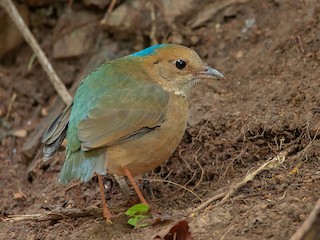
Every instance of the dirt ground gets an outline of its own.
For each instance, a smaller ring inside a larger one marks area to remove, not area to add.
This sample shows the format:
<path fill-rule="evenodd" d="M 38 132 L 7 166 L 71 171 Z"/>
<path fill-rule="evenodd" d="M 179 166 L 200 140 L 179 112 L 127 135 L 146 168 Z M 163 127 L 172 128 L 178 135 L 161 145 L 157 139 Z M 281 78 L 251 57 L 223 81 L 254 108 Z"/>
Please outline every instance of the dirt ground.
<path fill-rule="evenodd" d="M 198 1 L 165 1 L 119 1 L 105 20 L 101 23 L 109 5 L 108 1 L 87 0 L 70 2 L 28 0 L 24 6 L 28 14 L 29 26 L 68 89 L 73 89 L 84 76 L 106 59 L 117 58 L 148 46 L 155 42 L 174 42 L 188 46 L 196 50 L 202 58 L 226 76 L 224 80 L 205 81 L 195 88 L 191 101 L 190 121 L 182 142 L 173 156 L 164 164 L 148 174 L 153 192 L 153 197 L 145 193 L 153 209 L 161 214 L 170 216 L 171 221 L 135 230 L 125 222 L 129 219 L 123 212 L 137 202 L 135 194 L 130 201 L 122 193 L 116 183 L 108 193 L 108 203 L 115 216 L 112 224 L 106 225 L 101 214 L 75 218 L 62 217 L 58 220 L 0 222 L 0 239 L 150 239 L 163 229 L 182 219 L 188 220 L 193 239 L 289 239 L 307 217 L 320 195 L 320 80 L 320 4 L 318 0 L 290 1 L 268 0 Z M 0 55 L 0 141 L 0 218 L 5 219 L 10 215 L 41 214 L 52 211 L 94 208 L 100 209 L 101 205 L 97 181 L 94 177 L 89 183 L 64 187 L 58 186 L 57 177 L 64 160 L 64 151 L 59 152 L 48 164 L 42 164 L 39 137 L 45 126 L 52 120 L 54 113 L 61 110 L 62 104 L 41 66 L 34 58 L 32 51 L 25 42 L 9 51 L 3 40 Z M 214 201 L 205 208 L 190 216 L 191 212 L 203 202 L 220 193 L 225 193 L 232 187 L 269 160 L 277 156 L 281 152 L 287 154 L 281 163 L 260 173 L 256 178 L 239 189 L 223 204 L 218 204 L 221 198 Z M 6 31 L 9 25 L 0 25 L 0 32 Z M 0 8 L 0 18 L 6 17 Z"/>

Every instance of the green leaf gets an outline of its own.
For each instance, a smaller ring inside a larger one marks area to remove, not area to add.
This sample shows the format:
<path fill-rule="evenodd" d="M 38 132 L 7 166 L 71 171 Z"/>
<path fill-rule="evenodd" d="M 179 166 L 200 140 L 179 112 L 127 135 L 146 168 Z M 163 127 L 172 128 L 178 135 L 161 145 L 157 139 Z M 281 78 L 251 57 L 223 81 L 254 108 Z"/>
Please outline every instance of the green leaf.
<path fill-rule="evenodd" d="M 139 228 L 148 226 L 148 224 L 145 220 L 149 217 L 149 212 L 150 208 L 148 205 L 142 204 L 137 204 L 127 210 L 125 214 L 131 217 L 127 222 L 130 225 L 136 228 Z"/>
<path fill-rule="evenodd" d="M 136 216 L 135 216 L 131 218 L 127 221 L 128 224 L 136 228 L 140 228 L 148 226 L 148 222 L 143 221 L 149 217 L 142 215 L 138 215 Z"/>
<path fill-rule="evenodd" d="M 132 217 L 133 216 L 140 215 L 144 215 L 148 214 L 150 207 L 148 205 L 142 204 L 137 204 L 133 206 L 127 210 L 125 214 Z"/>

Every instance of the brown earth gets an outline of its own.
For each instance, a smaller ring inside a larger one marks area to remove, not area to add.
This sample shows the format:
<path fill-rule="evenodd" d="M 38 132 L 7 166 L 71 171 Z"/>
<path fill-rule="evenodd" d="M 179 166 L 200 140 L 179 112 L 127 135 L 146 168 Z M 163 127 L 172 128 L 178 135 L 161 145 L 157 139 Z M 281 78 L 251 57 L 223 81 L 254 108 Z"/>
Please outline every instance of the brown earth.
<path fill-rule="evenodd" d="M 317 0 L 293 1 L 288 0 L 280 1 L 239 0 L 235 1 L 175 1 L 175 8 L 165 3 L 170 1 L 155 1 L 155 23 L 151 25 L 150 4 L 143 1 L 131 1 L 139 4 L 138 11 L 126 2 L 120 2 L 101 28 L 100 22 L 108 6 L 88 5 L 89 0 L 81 2 L 74 1 L 71 12 L 65 3 L 47 4 L 37 4 L 45 1 L 29 1 L 30 27 L 68 89 L 104 59 L 118 57 L 150 45 L 154 40 L 180 43 L 193 48 L 209 63 L 225 75 L 225 80 L 207 81 L 196 87 L 191 102 L 190 124 L 180 145 L 174 155 L 164 164 L 148 174 L 155 197 L 148 196 L 151 205 L 156 211 L 170 216 L 172 221 L 140 229 L 132 229 L 126 222 L 125 210 L 134 204 L 136 197 L 132 193 L 132 201 L 128 201 L 115 184 L 109 194 L 109 205 L 116 216 L 112 224 L 106 225 L 101 215 L 45 221 L 34 221 L 0 222 L 0 239 L 149 239 L 164 228 L 186 217 L 194 239 L 289 239 L 307 217 L 320 195 L 320 143 L 319 138 L 320 120 L 320 67 L 320 4 Z M 0 129 L 1 144 L 0 149 L 0 217 L 5 220 L 8 215 L 16 214 L 23 215 L 101 206 L 96 178 L 86 184 L 74 185 L 64 188 L 57 184 L 57 176 L 64 159 L 64 151 L 56 155 L 52 161 L 44 165 L 41 161 L 41 148 L 38 137 L 33 137 L 32 133 L 50 122 L 43 117 L 58 108 L 56 103 L 57 95 L 40 65 L 36 60 L 32 62 L 32 51 L 25 43 L 2 58 L 0 68 L 0 115 L 2 119 Z M 240 182 L 245 176 L 281 153 L 289 153 L 282 163 L 262 172 L 253 180 L 241 188 L 223 205 L 216 205 L 220 199 L 212 203 L 204 210 L 190 216 L 189 213 L 204 201 Z M 130 10 L 123 21 L 117 11 L 120 7 Z M 26 149 L 26 143 L 36 141 L 36 148 Z M 156 27 L 154 36 L 149 34 L 152 27 Z"/>

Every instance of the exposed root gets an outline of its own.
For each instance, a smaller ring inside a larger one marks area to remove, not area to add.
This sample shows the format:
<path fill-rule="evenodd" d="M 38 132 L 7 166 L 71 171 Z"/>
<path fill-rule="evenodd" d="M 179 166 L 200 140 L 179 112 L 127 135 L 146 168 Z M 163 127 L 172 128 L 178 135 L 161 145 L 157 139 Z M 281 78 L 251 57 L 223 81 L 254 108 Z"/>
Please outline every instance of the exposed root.
<path fill-rule="evenodd" d="M 191 211 L 190 216 L 191 217 L 208 206 L 208 205 L 217 200 L 223 198 L 220 202 L 216 204 L 216 206 L 220 206 L 227 202 L 235 193 L 237 191 L 246 185 L 250 182 L 254 180 L 254 178 L 263 172 L 269 170 L 277 168 L 279 166 L 286 160 L 287 156 L 297 148 L 297 145 L 292 145 L 292 146 L 287 149 L 287 150 L 280 152 L 277 156 L 261 165 L 259 168 L 251 173 L 247 174 L 244 179 L 243 178 L 240 182 L 236 183 L 230 187 L 228 192 L 224 192 L 214 196 L 209 199 L 200 205 L 195 209 Z"/>
<path fill-rule="evenodd" d="M 257 176 L 264 171 L 269 170 L 276 168 L 284 162 L 288 154 L 288 151 L 281 151 L 277 156 L 263 164 L 258 169 L 251 173 L 247 174 L 245 178 L 243 180 L 231 187 L 229 191 L 218 204 L 218 205 L 222 205 L 233 196 L 236 191 L 243 187 L 249 182 L 253 181 L 256 176 Z"/>

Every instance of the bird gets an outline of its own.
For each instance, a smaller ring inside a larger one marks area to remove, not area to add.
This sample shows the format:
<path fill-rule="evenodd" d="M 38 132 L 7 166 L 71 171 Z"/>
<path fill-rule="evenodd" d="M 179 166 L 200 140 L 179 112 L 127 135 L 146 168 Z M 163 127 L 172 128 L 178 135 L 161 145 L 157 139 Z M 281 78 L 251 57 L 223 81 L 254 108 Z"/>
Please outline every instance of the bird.
<path fill-rule="evenodd" d="M 67 139 L 66 157 L 59 175 L 59 184 L 66 185 L 73 180 L 88 182 L 96 173 L 98 180 L 103 208 L 103 215 L 106 221 L 110 221 L 112 215 L 107 206 L 104 194 L 102 175 L 111 174 L 122 176 L 127 176 L 142 203 L 148 204 L 134 180 L 134 176 L 153 170 L 167 160 L 174 152 L 181 141 L 186 129 L 189 113 L 189 100 L 192 88 L 203 79 L 225 78 L 222 73 L 206 64 L 193 49 L 177 44 L 157 44 L 124 57 L 106 62 L 86 76 L 77 89 L 73 101 L 52 123 L 45 132 L 42 139 L 44 160 L 48 160 L 58 151 L 63 140 Z"/>

